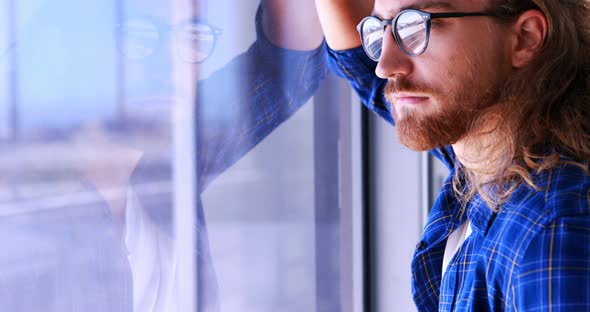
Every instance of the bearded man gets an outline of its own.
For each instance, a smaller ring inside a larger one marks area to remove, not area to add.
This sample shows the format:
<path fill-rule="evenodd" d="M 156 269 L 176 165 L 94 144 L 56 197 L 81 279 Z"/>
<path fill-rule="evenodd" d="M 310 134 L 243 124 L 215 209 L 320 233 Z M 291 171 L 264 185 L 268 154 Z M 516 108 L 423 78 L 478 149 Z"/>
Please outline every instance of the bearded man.
<path fill-rule="evenodd" d="M 450 174 L 435 203 L 412 262 L 413 298 L 419 311 L 589 311 L 590 307 L 590 7 L 589 1 L 543 0 L 484 0 L 468 1 L 376 0 L 372 3 L 340 0 L 316 0 L 329 49 L 332 70 L 351 82 L 367 107 L 393 124 L 400 142 L 415 150 L 429 150 L 449 167 Z"/>

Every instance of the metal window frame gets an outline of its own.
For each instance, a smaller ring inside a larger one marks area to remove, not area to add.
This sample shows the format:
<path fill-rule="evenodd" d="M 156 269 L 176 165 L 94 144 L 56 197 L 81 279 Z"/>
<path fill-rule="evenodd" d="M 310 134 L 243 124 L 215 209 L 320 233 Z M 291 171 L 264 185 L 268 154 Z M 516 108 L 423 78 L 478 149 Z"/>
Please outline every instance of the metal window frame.
<path fill-rule="evenodd" d="M 364 147 L 366 172 L 363 181 L 366 194 L 365 207 L 368 219 L 366 232 L 367 250 L 366 271 L 368 272 L 366 290 L 367 303 L 366 312 L 411 311 L 415 310 L 411 292 L 411 262 L 415 244 L 419 239 L 430 205 L 429 195 L 431 189 L 428 178 L 431 170 L 429 156 L 425 153 L 418 153 L 410 150 L 398 143 L 392 126 L 368 110 L 364 119 L 366 131 Z"/>
<path fill-rule="evenodd" d="M 363 134 L 362 109 L 347 82 L 329 74 L 314 97 L 314 152 L 315 170 L 316 244 L 315 249 L 317 267 L 316 280 L 316 312 L 340 311 L 345 312 L 366 312 L 367 277 L 366 222 L 364 175 Z M 327 186 L 325 181 L 339 181 Z M 340 267 L 334 268 L 333 263 L 338 263 Z M 334 288 L 335 283 L 340 287 Z"/>

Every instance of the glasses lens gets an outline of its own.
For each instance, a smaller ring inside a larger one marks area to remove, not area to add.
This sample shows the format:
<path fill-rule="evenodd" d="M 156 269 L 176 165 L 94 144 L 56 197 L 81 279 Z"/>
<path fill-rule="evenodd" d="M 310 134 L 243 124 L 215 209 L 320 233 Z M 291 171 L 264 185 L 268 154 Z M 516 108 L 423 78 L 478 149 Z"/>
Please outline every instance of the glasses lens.
<path fill-rule="evenodd" d="M 121 48 L 124 55 L 131 59 L 141 59 L 151 55 L 157 46 L 160 37 L 157 27 L 152 23 L 145 20 L 129 20 L 122 24 L 120 29 L 122 40 Z"/>
<path fill-rule="evenodd" d="M 384 32 L 379 19 L 371 17 L 366 19 L 361 26 L 361 34 L 363 46 L 365 51 L 370 58 L 375 61 L 378 61 L 381 55 L 382 51 L 383 36 Z"/>
<path fill-rule="evenodd" d="M 196 63 L 201 62 L 211 55 L 215 46 L 216 38 L 216 34 L 214 29 L 210 25 L 198 23 L 193 23 L 184 25 L 177 31 L 176 36 L 177 43 L 180 56 L 183 60 Z"/>
<path fill-rule="evenodd" d="M 407 11 L 402 13 L 399 17 L 395 28 L 400 41 L 400 45 L 405 52 L 412 55 L 417 55 L 423 52 L 426 48 L 427 36 L 426 21 L 419 12 L 413 11 Z"/>

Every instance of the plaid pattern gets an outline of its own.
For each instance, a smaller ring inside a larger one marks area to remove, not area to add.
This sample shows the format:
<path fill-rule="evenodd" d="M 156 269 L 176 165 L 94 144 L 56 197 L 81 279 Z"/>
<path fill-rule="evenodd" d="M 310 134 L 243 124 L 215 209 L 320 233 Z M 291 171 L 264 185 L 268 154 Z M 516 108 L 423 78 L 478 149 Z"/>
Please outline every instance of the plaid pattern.
<path fill-rule="evenodd" d="M 455 154 L 450 146 L 432 151 L 451 171 L 433 207 L 423 234 L 416 248 L 412 264 L 412 288 L 415 303 L 419 311 L 526 311 L 590 311 L 590 177 L 577 167 L 564 165 L 534 177 L 542 191 L 537 191 L 522 184 L 495 215 L 478 195 L 468 203 L 466 213 L 459 213 L 460 204 L 452 190 L 451 179 L 455 171 Z M 335 73 L 349 80 L 360 96 L 366 106 L 394 124 L 382 93 L 386 81 L 376 77 L 373 73 L 376 64 L 367 58 L 361 48 L 344 51 L 329 50 L 329 65 Z M 444 276 L 441 276 L 443 257 L 448 236 L 468 219 L 472 222 L 473 231 L 453 257 Z"/>

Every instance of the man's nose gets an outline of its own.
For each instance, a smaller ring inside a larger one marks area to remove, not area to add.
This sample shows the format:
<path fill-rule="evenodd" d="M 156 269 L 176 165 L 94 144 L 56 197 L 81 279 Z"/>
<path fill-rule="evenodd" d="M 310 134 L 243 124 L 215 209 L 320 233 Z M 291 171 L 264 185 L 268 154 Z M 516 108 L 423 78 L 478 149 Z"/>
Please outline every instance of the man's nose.
<path fill-rule="evenodd" d="M 397 44 L 390 28 L 392 26 L 388 26 L 384 31 L 382 46 L 382 53 L 375 72 L 377 76 L 383 79 L 388 79 L 396 76 L 407 75 L 411 73 L 413 65 L 410 57 L 401 50 Z"/>

